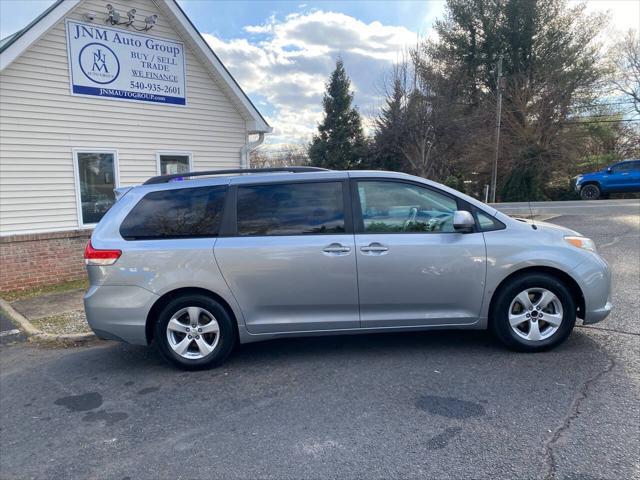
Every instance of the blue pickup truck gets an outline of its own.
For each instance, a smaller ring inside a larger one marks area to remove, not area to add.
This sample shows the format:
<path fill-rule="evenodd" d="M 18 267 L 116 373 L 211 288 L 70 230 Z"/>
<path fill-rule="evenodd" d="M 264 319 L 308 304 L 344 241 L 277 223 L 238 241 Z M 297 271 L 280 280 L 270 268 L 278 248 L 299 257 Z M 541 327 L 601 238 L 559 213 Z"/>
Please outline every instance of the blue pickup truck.
<path fill-rule="evenodd" d="M 640 159 L 622 161 L 607 167 L 601 171 L 583 174 L 578 176 L 576 180 L 576 189 L 580 196 L 584 200 L 595 200 L 601 198 L 607 198 L 610 193 L 640 192 Z"/>

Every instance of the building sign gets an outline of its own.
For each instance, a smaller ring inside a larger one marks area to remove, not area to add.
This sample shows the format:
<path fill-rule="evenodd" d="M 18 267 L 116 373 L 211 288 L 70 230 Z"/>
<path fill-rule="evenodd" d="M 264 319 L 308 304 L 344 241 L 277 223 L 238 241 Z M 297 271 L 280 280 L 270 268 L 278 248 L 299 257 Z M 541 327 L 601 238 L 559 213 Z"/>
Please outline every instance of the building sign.
<path fill-rule="evenodd" d="M 114 29 L 66 20 L 68 55 L 72 93 L 76 95 L 86 95 L 125 100 L 181 105 L 186 105 L 186 92 L 184 48 L 182 43 L 135 33 L 119 29 Z"/>

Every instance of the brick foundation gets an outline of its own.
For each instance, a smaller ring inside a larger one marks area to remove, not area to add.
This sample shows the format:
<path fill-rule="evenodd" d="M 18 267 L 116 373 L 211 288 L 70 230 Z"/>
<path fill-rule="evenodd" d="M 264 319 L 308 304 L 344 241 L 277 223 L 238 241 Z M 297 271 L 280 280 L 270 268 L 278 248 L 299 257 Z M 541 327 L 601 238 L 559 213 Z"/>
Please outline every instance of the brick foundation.
<path fill-rule="evenodd" d="M 73 231 L 33 234 L 15 235 L 0 238 L 0 292 L 5 291 L 30 288 L 42 285 L 56 283 L 83 278 L 86 274 L 83 257 L 83 252 L 92 230 L 77 230 Z"/>

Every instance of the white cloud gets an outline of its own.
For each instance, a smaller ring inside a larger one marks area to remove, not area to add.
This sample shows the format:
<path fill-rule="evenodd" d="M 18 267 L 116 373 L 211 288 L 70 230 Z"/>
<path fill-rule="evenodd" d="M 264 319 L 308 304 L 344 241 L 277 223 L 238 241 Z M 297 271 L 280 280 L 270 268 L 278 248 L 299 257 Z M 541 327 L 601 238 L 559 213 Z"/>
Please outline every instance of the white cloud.
<path fill-rule="evenodd" d="M 366 23 L 345 14 L 317 10 L 305 13 L 292 13 L 281 19 L 270 17 L 261 25 L 245 26 L 248 38 L 224 40 L 210 34 L 203 34 L 206 40 L 230 70 L 247 93 L 268 108 L 262 108 L 274 130 L 268 141 L 272 143 L 299 143 L 308 142 L 322 116 L 321 102 L 326 82 L 338 56 L 342 56 L 355 93 L 355 102 L 364 115 L 380 103 L 379 83 L 383 75 L 400 56 L 402 50 L 416 43 L 416 34 L 404 27 L 385 25 L 377 21 Z"/>
<path fill-rule="evenodd" d="M 401 26 L 386 25 L 378 21 L 366 23 L 346 14 L 312 9 L 280 17 L 270 16 L 261 25 L 245 25 L 246 38 L 222 39 L 207 33 L 205 38 L 246 91 L 256 102 L 274 128 L 274 133 L 268 136 L 269 143 L 304 143 L 309 141 L 322 117 L 321 101 L 326 82 L 338 56 L 342 56 L 355 93 L 355 102 L 364 118 L 365 128 L 372 126 L 368 118 L 381 103 L 381 83 L 384 75 L 407 47 L 415 45 L 418 35 L 435 38 L 434 30 L 415 32 Z M 623 0 L 590 0 L 587 4 L 587 12 L 610 11 L 612 27 L 618 31 L 628 28 L 637 28 L 640 21 L 640 2 Z M 432 2 L 422 23 L 428 28 L 437 17 L 441 17 L 445 9 L 445 2 Z M 570 0 L 572 6 L 579 0 Z"/>
<path fill-rule="evenodd" d="M 625 31 L 629 29 L 640 30 L 640 1 L 634 0 L 590 0 L 586 2 L 586 11 L 589 13 L 600 13 L 604 12 L 608 13 L 610 21 L 610 26 L 613 31 Z M 570 5 L 573 6 L 583 3 L 578 0 L 571 0 Z"/>

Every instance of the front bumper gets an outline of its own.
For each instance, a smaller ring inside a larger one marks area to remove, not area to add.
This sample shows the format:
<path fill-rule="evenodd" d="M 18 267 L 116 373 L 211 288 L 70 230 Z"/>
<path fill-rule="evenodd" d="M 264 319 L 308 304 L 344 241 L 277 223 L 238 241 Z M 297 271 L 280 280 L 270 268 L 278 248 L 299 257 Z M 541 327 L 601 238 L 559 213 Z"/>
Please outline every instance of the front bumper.
<path fill-rule="evenodd" d="M 610 313 L 613 307 L 611 300 L 611 275 L 607 262 L 597 254 L 593 254 L 589 260 L 583 262 L 571 271 L 571 275 L 578 283 L 582 291 L 584 300 L 584 305 L 583 324 L 591 324 L 599 322 L 605 319 Z"/>
<path fill-rule="evenodd" d="M 603 307 L 588 311 L 585 312 L 585 318 L 582 320 L 584 325 L 591 324 L 599 322 L 605 319 L 610 313 L 612 309 L 612 303 L 608 300 Z"/>
<path fill-rule="evenodd" d="M 149 311 L 159 297 L 153 293 L 143 288 L 135 286 L 124 286 L 94 285 L 89 288 L 84 298 L 85 313 L 90 327 L 99 338 L 111 340 L 118 340 L 133 344 L 147 345 L 146 330 L 146 322 Z"/>

